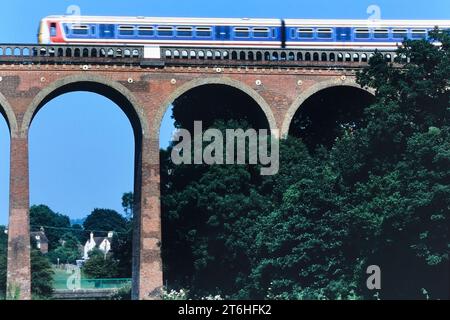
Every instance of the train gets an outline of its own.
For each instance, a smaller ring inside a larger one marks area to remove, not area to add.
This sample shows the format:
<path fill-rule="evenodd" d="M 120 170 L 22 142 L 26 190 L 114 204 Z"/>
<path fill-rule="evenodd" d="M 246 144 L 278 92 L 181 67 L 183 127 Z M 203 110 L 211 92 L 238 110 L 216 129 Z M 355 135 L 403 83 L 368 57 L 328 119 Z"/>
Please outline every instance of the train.
<path fill-rule="evenodd" d="M 43 18 L 40 22 L 38 40 L 40 44 L 109 45 L 139 45 L 157 47 L 225 47 L 248 48 L 276 48 L 365 49 L 394 49 L 405 39 L 419 40 L 428 38 L 428 33 L 436 27 L 443 29 L 450 29 L 450 20 L 346 20 L 284 19 L 217 18 L 134 17 L 80 16 L 73 15 L 61 16 L 56 15 Z"/>

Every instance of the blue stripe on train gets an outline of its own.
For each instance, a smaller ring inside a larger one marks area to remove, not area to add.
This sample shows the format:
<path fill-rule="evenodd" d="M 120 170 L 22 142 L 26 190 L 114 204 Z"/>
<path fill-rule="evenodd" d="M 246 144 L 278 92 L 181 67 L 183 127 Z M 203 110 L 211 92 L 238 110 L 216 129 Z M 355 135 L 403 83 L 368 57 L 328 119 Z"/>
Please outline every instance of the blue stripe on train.
<path fill-rule="evenodd" d="M 256 33 L 252 29 L 265 28 L 258 26 L 246 26 L 249 30 L 247 37 L 239 37 L 234 26 L 211 26 L 211 31 L 209 36 L 198 36 L 198 32 L 195 31 L 196 27 L 201 28 L 206 26 L 173 26 L 172 34 L 165 36 L 158 34 L 158 29 L 159 25 L 128 25 L 134 28 L 130 31 L 120 31 L 120 24 L 82 24 L 88 28 L 81 29 L 77 28 L 70 24 L 65 23 L 63 26 L 65 32 L 66 38 L 75 40 L 80 39 L 102 39 L 109 40 L 113 39 L 122 40 L 185 40 L 212 41 L 266 41 L 281 42 L 281 27 L 267 27 L 269 31 L 266 37 L 255 37 Z M 139 27 L 153 27 L 153 35 L 140 35 L 138 31 Z M 180 35 L 181 31 L 176 31 L 176 27 L 188 27 L 192 28 L 192 34 L 186 36 Z"/>

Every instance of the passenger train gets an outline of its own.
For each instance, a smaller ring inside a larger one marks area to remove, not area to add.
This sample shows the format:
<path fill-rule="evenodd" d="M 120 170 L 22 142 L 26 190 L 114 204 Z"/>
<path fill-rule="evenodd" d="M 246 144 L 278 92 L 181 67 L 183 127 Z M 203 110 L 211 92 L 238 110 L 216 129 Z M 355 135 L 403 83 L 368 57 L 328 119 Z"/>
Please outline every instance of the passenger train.
<path fill-rule="evenodd" d="M 72 16 L 50 16 L 41 20 L 38 37 L 40 44 L 93 44 L 167 46 L 201 47 L 292 48 L 320 48 L 391 49 L 395 48 L 405 39 L 424 39 L 428 37 L 428 32 L 436 27 L 443 29 L 450 29 L 450 20 L 342 20 L 278 19 L 190 18 L 112 17 Z"/>

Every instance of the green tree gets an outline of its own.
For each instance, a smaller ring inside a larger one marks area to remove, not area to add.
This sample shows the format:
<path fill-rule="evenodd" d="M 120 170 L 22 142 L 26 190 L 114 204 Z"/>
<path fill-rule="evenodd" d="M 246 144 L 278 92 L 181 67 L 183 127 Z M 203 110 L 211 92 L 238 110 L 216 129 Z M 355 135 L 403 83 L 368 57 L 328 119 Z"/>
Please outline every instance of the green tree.
<path fill-rule="evenodd" d="M 353 232 L 355 236 L 363 231 L 365 240 L 361 248 L 370 263 L 377 262 L 384 271 L 386 285 L 382 293 L 383 298 L 425 298 L 424 291 L 431 298 L 448 298 L 449 265 L 448 248 L 450 244 L 448 236 L 449 217 L 448 212 L 450 193 L 450 168 L 449 147 L 450 93 L 448 89 L 450 74 L 450 58 L 449 54 L 450 36 L 448 31 L 435 30 L 431 35 L 432 39 L 441 42 L 442 46 L 436 46 L 427 41 L 406 41 L 397 54 L 409 60 L 399 68 L 388 63 L 378 55 L 370 61 L 370 66 L 359 75 L 360 84 L 376 89 L 376 103 L 367 110 L 368 126 L 337 144 L 334 156 L 337 164 L 341 166 L 343 177 L 353 177 L 350 183 L 343 181 L 349 193 L 347 207 L 354 219 Z M 355 157 L 342 156 L 351 149 Z"/>
<path fill-rule="evenodd" d="M 114 210 L 104 209 L 95 209 L 86 219 L 83 224 L 84 229 L 87 231 L 102 231 L 109 232 L 107 231 L 121 232 L 125 232 L 127 229 L 127 220 L 121 215 Z"/>
<path fill-rule="evenodd" d="M 383 273 L 383 290 L 377 294 L 381 298 L 420 298 L 447 299 L 449 292 L 449 249 L 450 165 L 449 91 L 450 65 L 449 57 L 450 33 L 436 30 L 431 36 L 443 45 L 437 46 L 427 41 L 406 41 L 397 53 L 401 59 L 395 65 L 387 62 L 381 54 L 376 55 L 358 77 L 359 84 L 376 89 L 376 97 L 373 104 L 357 112 L 357 122 L 347 113 L 333 119 L 332 139 L 325 143 L 315 136 L 282 141 L 280 174 L 261 178 L 253 166 L 172 166 L 170 159 L 170 149 L 161 153 L 163 248 L 165 277 L 170 286 L 189 288 L 194 296 L 218 292 L 236 298 L 321 299 L 343 299 L 374 298 L 374 292 L 367 292 L 365 269 L 370 265 L 379 265 Z M 190 128 L 188 123 L 200 113 L 183 113 L 183 107 L 202 99 L 200 92 L 194 92 L 183 101 L 176 102 L 174 111 L 178 127 Z M 209 126 L 215 116 L 228 120 L 229 114 L 213 110 L 206 118 Z M 347 123 L 357 124 L 348 128 Z"/>
<path fill-rule="evenodd" d="M 132 257 L 133 253 L 132 251 L 133 237 L 132 222 L 128 222 L 128 229 L 123 233 L 115 233 L 112 240 L 111 246 L 111 250 L 113 257 L 118 263 L 118 277 L 123 278 L 130 278 L 132 274 Z"/>
<path fill-rule="evenodd" d="M 280 207 L 262 220 L 258 242 L 260 261 L 251 274 L 255 293 L 273 298 L 299 298 L 304 299 L 373 297 L 374 292 L 367 292 L 364 279 L 366 267 L 373 264 L 379 265 L 383 273 L 383 289 L 379 294 L 379 298 L 422 298 L 445 299 L 449 293 L 448 231 L 449 221 L 448 211 L 450 195 L 449 126 L 449 100 L 448 81 L 450 73 L 448 32 L 436 32 L 431 36 L 443 44 L 437 47 L 427 41 L 407 41 L 397 54 L 409 60 L 400 67 L 387 63 L 382 55 L 376 55 L 359 76 L 359 82 L 376 90 L 376 102 L 365 110 L 363 124 L 353 130 L 344 130 L 329 152 L 322 149 L 309 160 L 301 159 L 293 166 L 286 163 L 286 155 L 282 154 L 282 169 L 279 176 L 268 178 L 269 186 L 282 186 L 275 193 L 277 202 L 281 190 L 283 197 Z M 286 164 L 289 172 L 288 177 L 282 174 Z M 303 152 L 301 147 L 291 153 Z"/>
<path fill-rule="evenodd" d="M 130 219 L 133 217 L 133 213 L 134 197 L 132 192 L 127 192 L 129 193 L 124 193 L 122 197 L 122 207 L 124 208 L 124 212 L 127 218 Z"/>
<path fill-rule="evenodd" d="M 53 277 L 54 273 L 51 266 L 50 262 L 47 257 L 43 255 L 40 251 L 33 249 L 31 252 L 31 286 L 32 294 L 35 299 L 46 298 L 52 297 L 53 289 Z"/>
<path fill-rule="evenodd" d="M 31 230 L 39 231 L 41 226 L 43 226 L 45 230 L 46 235 L 49 241 L 49 251 L 57 247 L 60 239 L 68 230 L 71 226 L 69 217 L 55 212 L 51 210 L 48 206 L 44 205 L 40 205 L 36 206 L 32 206 L 30 209 L 30 220 Z"/>
<path fill-rule="evenodd" d="M 165 263 L 164 268 L 166 279 L 172 287 L 182 288 L 189 287 L 196 296 L 212 294 L 232 295 L 237 293 L 244 285 L 251 266 L 251 245 L 254 241 L 254 227 L 265 203 L 253 186 L 261 180 L 258 166 L 238 166 L 219 165 L 210 167 L 202 165 L 187 165 L 175 166 L 170 162 L 170 150 L 162 152 L 163 208 L 163 255 Z M 213 125 L 217 129 L 250 127 L 246 121 L 216 121 Z"/>
<path fill-rule="evenodd" d="M 84 244 L 89 237 L 89 233 L 85 231 L 84 230 L 82 225 L 78 224 L 73 224 L 71 228 L 72 228 L 72 231 L 70 233 L 76 238 L 79 243 Z"/>
<path fill-rule="evenodd" d="M 75 264 L 77 259 L 80 259 L 82 255 L 80 248 L 80 244 L 77 238 L 71 233 L 67 233 L 62 236 L 59 246 L 48 254 L 50 261 L 54 264 L 60 263 L 65 264 Z"/>
<path fill-rule="evenodd" d="M 89 277 L 93 279 L 101 279 L 116 278 L 118 275 L 118 262 L 113 258 L 111 254 L 104 254 L 101 250 L 95 249 L 89 254 L 89 258 L 84 265 L 83 268 L 84 273 Z"/>

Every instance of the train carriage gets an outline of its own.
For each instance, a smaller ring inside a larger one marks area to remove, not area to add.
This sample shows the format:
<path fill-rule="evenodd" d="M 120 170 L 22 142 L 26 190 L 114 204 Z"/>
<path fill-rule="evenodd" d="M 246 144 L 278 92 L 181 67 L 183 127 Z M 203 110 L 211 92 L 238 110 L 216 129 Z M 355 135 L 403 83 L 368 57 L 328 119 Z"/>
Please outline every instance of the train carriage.
<path fill-rule="evenodd" d="M 444 29 L 450 29 L 450 20 L 350 20 L 278 19 L 190 18 L 112 17 L 72 16 L 51 16 L 44 18 L 41 22 L 39 32 L 39 44 L 74 44 L 141 45 L 158 48 L 162 46 L 179 47 L 219 47 L 274 48 L 369 49 L 394 49 L 405 39 L 419 40 L 427 38 L 429 31 L 437 27 Z"/>
<path fill-rule="evenodd" d="M 394 49 L 406 39 L 417 40 L 428 38 L 428 33 L 436 27 L 444 29 L 450 29 L 450 21 L 434 20 L 431 21 L 427 20 L 321 20 L 287 19 L 284 24 L 286 29 L 286 39 L 285 46 L 288 48 L 323 48 L 332 49 L 337 48 L 374 49 Z"/>
<path fill-rule="evenodd" d="M 141 45 L 203 47 L 255 47 L 278 48 L 282 46 L 282 21 L 277 19 L 224 19 L 202 18 L 182 18 L 110 17 L 60 16 L 51 16 L 42 20 L 39 35 L 39 43 L 48 43 L 93 44 Z"/>

